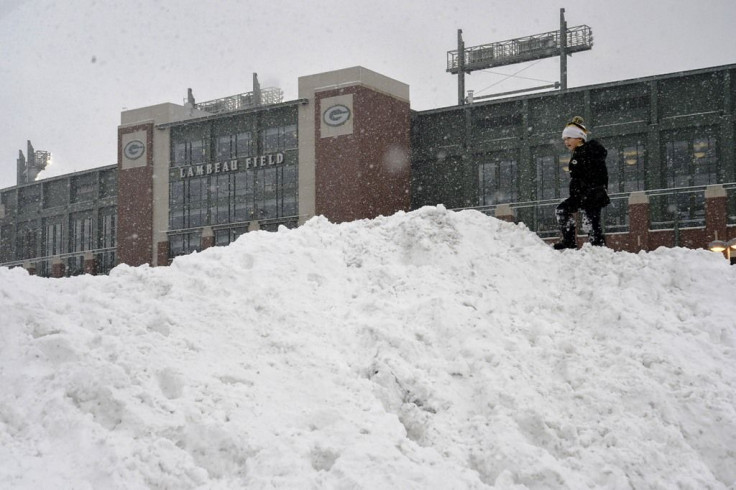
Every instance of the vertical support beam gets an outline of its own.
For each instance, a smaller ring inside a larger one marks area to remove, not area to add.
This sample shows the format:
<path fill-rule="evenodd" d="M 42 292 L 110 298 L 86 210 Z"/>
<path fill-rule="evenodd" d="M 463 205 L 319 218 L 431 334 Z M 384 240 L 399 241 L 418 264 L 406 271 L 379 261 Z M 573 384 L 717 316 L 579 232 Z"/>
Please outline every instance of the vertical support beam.
<path fill-rule="evenodd" d="M 560 12 L 560 90 L 563 91 L 567 90 L 567 25 L 564 14 L 565 9 L 561 7 Z"/>
<path fill-rule="evenodd" d="M 721 119 L 721 142 L 719 143 L 720 157 L 719 173 L 718 178 L 723 180 L 719 182 L 733 182 L 736 178 L 736 127 L 734 124 L 732 92 L 733 94 L 733 82 L 730 71 L 725 71 L 723 75 L 723 92 L 724 96 Z"/>
<path fill-rule="evenodd" d="M 462 36 L 462 30 L 458 28 L 458 105 L 464 105 L 465 101 L 465 57 L 464 42 Z"/>
<path fill-rule="evenodd" d="M 647 164 L 645 168 L 645 189 L 655 189 L 663 187 L 662 180 L 662 169 L 661 148 L 659 124 L 659 92 L 658 85 L 656 80 L 652 80 L 649 84 L 650 96 L 650 119 L 648 129 L 646 153 L 647 151 Z"/>

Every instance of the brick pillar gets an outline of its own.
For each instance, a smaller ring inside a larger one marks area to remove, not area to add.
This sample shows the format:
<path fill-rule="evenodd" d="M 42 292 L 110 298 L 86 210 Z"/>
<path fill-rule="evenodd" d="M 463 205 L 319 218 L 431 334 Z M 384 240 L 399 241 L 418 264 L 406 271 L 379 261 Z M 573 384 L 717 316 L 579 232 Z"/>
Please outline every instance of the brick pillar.
<path fill-rule="evenodd" d="M 495 217 L 500 220 L 510 222 L 512 223 L 515 222 L 515 214 L 513 210 L 510 205 L 506 204 L 501 204 L 496 207 L 495 213 Z"/>
<path fill-rule="evenodd" d="M 643 250 L 648 250 L 649 240 L 650 218 L 650 208 L 649 199 L 644 191 L 631 192 L 628 203 L 629 211 L 629 237 L 627 250 L 633 252 Z"/>
<path fill-rule="evenodd" d="M 52 259 L 51 276 L 54 278 L 59 278 L 64 277 L 65 271 L 65 265 L 63 261 L 60 257 L 57 256 Z"/>
<path fill-rule="evenodd" d="M 84 254 L 84 274 L 97 275 L 97 260 L 94 254 L 90 252 Z"/>
<path fill-rule="evenodd" d="M 215 243 L 214 233 L 211 227 L 208 226 L 203 228 L 201 236 L 201 249 L 204 250 L 208 248 L 213 247 Z"/>
<path fill-rule="evenodd" d="M 410 209 L 410 146 L 411 114 L 409 100 L 409 86 L 361 67 L 354 67 L 345 69 L 299 78 L 299 95 L 310 102 L 299 106 L 299 209 L 300 221 L 315 215 L 322 215 L 336 223 L 389 215 Z"/>
<path fill-rule="evenodd" d="M 154 130 L 154 123 L 144 123 L 139 125 L 118 128 L 118 163 L 117 186 L 118 195 L 117 202 L 117 262 L 134 266 L 152 262 L 153 232 L 153 155 L 152 150 Z"/>
<path fill-rule="evenodd" d="M 721 184 L 707 186 L 705 193 L 705 222 L 706 242 L 701 245 L 705 248 L 709 242 L 715 240 L 720 240 L 727 241 L 729 238 L 727 234 L 727 193 Z"/>
<path fill-rule="evenodd" d="M 36 263 L 34 262 L 26 262 L 23 264 L 23 268 L 27 271 L 29 275 L 36 275 Z"/>
<path fill-rule="evenodd" d="M 163 241 L 157 243 L 157 265 L 160 266 L 167 265 L 169 262 L 169 256 L 170 246 L 169 241 Z"/>

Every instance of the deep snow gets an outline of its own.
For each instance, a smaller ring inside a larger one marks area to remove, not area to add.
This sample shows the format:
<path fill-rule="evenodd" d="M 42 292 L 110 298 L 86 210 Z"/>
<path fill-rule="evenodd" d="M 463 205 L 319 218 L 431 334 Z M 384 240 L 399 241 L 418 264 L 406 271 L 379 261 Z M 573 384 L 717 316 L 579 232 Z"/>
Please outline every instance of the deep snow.
<path fill-rule="evenodd" d="M 249 233 L 231 245 L 176 259 L 171 267 L 116 267 L 109 276 L 84 276 L 55 280 L 28 276 L 23 269 L 0 269 L 0 487 L 24 489 L 236 488 L 429 489 L 655 488 L 736 489 L 736 271 L 719 255 L 702 250 L 669 249 L 633 254 L 586 246 L 579 251 L 556 252 L 524 227 L 502 222 L 473 211 L 451 212 L 439 206 L 379 219 L 336 225 L 317 217 L 299 229 Z"/>

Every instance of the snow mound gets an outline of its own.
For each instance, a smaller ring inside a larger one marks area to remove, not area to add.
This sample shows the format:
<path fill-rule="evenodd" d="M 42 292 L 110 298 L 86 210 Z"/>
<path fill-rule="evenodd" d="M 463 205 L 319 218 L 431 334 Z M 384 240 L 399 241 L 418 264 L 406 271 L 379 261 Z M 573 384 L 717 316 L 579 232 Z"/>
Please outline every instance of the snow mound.
<path fill-rule="evenodd" d="M 231 245 L 176 259 L 169 268 L 117 266 L 108 277 L 83 276 L 57 280 L 30 277 L 22 269 L 0 269 L 0 487 L 22 489 L 361 488 L 365 489 L 736 488 L 736 269 L 714 253 L 673 248 L 635 255 L 587 246 L 578 251 L 556 252 L 525 228 L 472 212 L 450 212 L 439 206 L 372 220 L 336 225 L 317 217 L 296 230 L 249 233 Z"/>

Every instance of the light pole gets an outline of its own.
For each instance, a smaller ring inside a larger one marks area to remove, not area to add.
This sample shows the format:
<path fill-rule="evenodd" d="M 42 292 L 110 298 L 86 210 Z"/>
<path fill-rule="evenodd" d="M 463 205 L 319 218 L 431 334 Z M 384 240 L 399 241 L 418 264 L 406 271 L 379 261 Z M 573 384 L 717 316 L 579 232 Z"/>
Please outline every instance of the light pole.
<path fill-rule="evenodd" d="M 713 241 L 708 244 L 708 250 L 721 253 L 726 252 L 726 257 L 730 264 L 732 265 L 736 264 L 736 256 L 732 257 L 732 253 L 731 250 L 736 250 L 736 237 L 727 241 L 717 240 Z"/>

